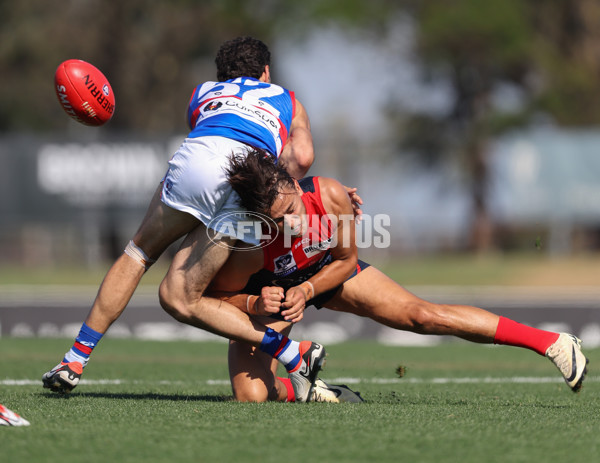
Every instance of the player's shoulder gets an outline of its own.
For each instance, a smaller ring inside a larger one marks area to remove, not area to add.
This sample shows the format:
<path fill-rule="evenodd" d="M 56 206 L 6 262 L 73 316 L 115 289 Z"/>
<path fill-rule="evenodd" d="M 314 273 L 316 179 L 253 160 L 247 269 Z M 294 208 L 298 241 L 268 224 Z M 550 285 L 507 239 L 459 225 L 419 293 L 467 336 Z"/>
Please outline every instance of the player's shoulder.
<path fill-rule="evenodd" d="M 342 190 L 345 191 L 345 187 L 337 180 L 330 177 L 326 177 L 320 176 L 316 178 L 322 191 L 328 190 L 327 191 L 334 194 Z"/>
<path fill-rule="evenodd" d="M 328 205 L 335 207 L 335 209 L 342 211 L 347 209 L 349 205 L 351 210 L 351 203 L 345 186 L 336 179 L 328 177 L 318 177 L 317 182 L 318 180 L 319 187 L 321 194 L 321 198 L 326 209 L 329 209 Z"/>

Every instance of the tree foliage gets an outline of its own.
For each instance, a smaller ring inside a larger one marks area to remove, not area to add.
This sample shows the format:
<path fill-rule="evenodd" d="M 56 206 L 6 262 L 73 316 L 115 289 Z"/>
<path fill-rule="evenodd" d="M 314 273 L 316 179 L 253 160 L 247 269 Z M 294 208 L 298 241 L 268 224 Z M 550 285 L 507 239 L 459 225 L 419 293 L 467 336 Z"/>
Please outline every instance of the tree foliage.
<path fill-rule="evenodd" d="M 0 63 L 3 85 L 0 94 L 0 131 L 19 130 L 53 130 L 67 124 L 53 98 L 52 77 L 57 65 L 65 59 L 80 58 L 94 63 L 109 77 L 117 96 L 118 110 L 108 129 L 170 132 L 181 128 L 183 108 L 192 89 L 197 83 L 214 77 L 213 55 L 221 41 L 237 35 L 256 35 L 268 42 L 285 35 L 295 35 L 300 39 L 314 27 L 332 21 L 380 34 L 392 26 L 399 13 L 413 15 L 417 28 L 419 56 L 426 69 L 447 74 L 456 91 L 456 105 L 449 117 L 454 123 L 474 118 L 490 132 L 524 121 L 541 110 L 561 125 L 587 125 L 600 123 L 600 7 L 595 0 L 371 0 L 308 0 L 301 2 L 282 0 L 247 1 L 243 0 L 183 0 L 161 1 L 139 0 L 117 1 L 83 0 L 10 2 L 5 0 L 0 3 Z M 519 114 L 499 116 L 486 98 L 499 82 L 511 82 L 523 89 L 525 100 Z"/>

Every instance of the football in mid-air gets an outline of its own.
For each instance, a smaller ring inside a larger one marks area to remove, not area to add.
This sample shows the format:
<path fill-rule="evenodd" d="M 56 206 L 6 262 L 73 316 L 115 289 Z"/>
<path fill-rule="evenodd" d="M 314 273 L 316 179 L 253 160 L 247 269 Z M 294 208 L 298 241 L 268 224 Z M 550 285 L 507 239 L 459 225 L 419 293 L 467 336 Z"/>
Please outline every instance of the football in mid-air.
<path fill-rule="evenodd" d="M 83 124 L 91 126 L 99 126 L 104 124 L 112 118 L 115 108 L 115 96 L 108 80 L 101 71 L 91 64 L 77 59 L 71 59 L 59 64 L 55 74 L 55 88 L 59 102 L 67 114 L 75 120 Z"/>

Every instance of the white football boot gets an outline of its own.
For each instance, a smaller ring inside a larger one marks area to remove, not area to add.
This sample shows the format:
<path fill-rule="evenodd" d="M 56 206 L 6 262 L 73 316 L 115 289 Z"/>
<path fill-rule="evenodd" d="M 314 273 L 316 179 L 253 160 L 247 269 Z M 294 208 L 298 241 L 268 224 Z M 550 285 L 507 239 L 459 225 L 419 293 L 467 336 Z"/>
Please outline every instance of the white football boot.
<path fill-rule="evenodd" d="M 294 390 L 295 398 L 295 402 L 307 402 L 311 396 L 317 376 L 325 362 L 326 353 L 324 347 L 317 343 L 303 340 L 300 344 L 300 354 L 301 358 L 297 368 L 293 371 L 287 373 Z"/>
<path fill-rule="evenodd" d="M 0 425 L 11 426 L 29 426 L 30 424 L 29 422 L 20 416 L 4 406 L 0 403 Z"/>
<path fill-rule="evenodd" d="M 587 372 L 587 368 L 588 360 L 581 351 L 581 340 L 573 335 L 565 333 L 561 333 L 558 338 L 547 350 L 545 355 L 552 361 L 562 374 L 568 386 L 575 392 L 579 392 L 582 386 L 583 381 Z"/>
<path fill-rule="evenodd" d="M 345 385 L 332 385 L 327 383 L 319 378 L 315 382 L 313 390 L 309 401 L 314 402 L 343 403 L 360 403 L 364 402 L 359 392 L 355 392 L 353 391 Z"/>
<path fill-rule="evenodd" d="M 61 362 L 51 370 L 43 374 L 42 379 L 44 388 L 48 388 L 55 392 L 63 393 L 69 393 L 77 386 L 81 378 L 83 366 L 80 362 L 61 363 Z"/>

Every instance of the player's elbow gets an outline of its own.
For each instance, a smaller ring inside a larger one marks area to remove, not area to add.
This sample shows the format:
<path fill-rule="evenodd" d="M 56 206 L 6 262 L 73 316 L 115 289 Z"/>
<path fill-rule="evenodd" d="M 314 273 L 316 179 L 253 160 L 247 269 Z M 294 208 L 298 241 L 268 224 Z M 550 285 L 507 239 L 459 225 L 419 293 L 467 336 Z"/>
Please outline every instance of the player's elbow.
<path fill-rule="evenodd" d="M 298 179 L 304 178 L 308 172 L 315 157 L 311 156 L 307 156 L 303 155 L 303 156 L 297 158 L 294 168 L 289 171 L 290 175 L 295 178 Z"/>
<path fill-rule="evenodd" d="M 294 178 L 300 179 L 304 177 L 308 172 L 314 161 L 314 149 L 312 141 L 312 136 L 309 130 L 302 128 L 296 128 L 291 134 L 287 144 L 284 149 L 280 157 L 280 161 Z"/>
<path fill-rule="evenodd" d="M 356 253 L 352 253 L 347 259 L 347 264 L 346 262 L 347 268 L 348 278 L 357 270 L 358 264 L 358 257 Z"/>
<path fill-rule="evenodd" d="M 298 168 L 304 171 L 306 174 L 314 162 L 314 149 L 310 135 L 307 135 L 303 141 L 296 143 L 296 146 L 294 148 L 294 155 Z"/>

